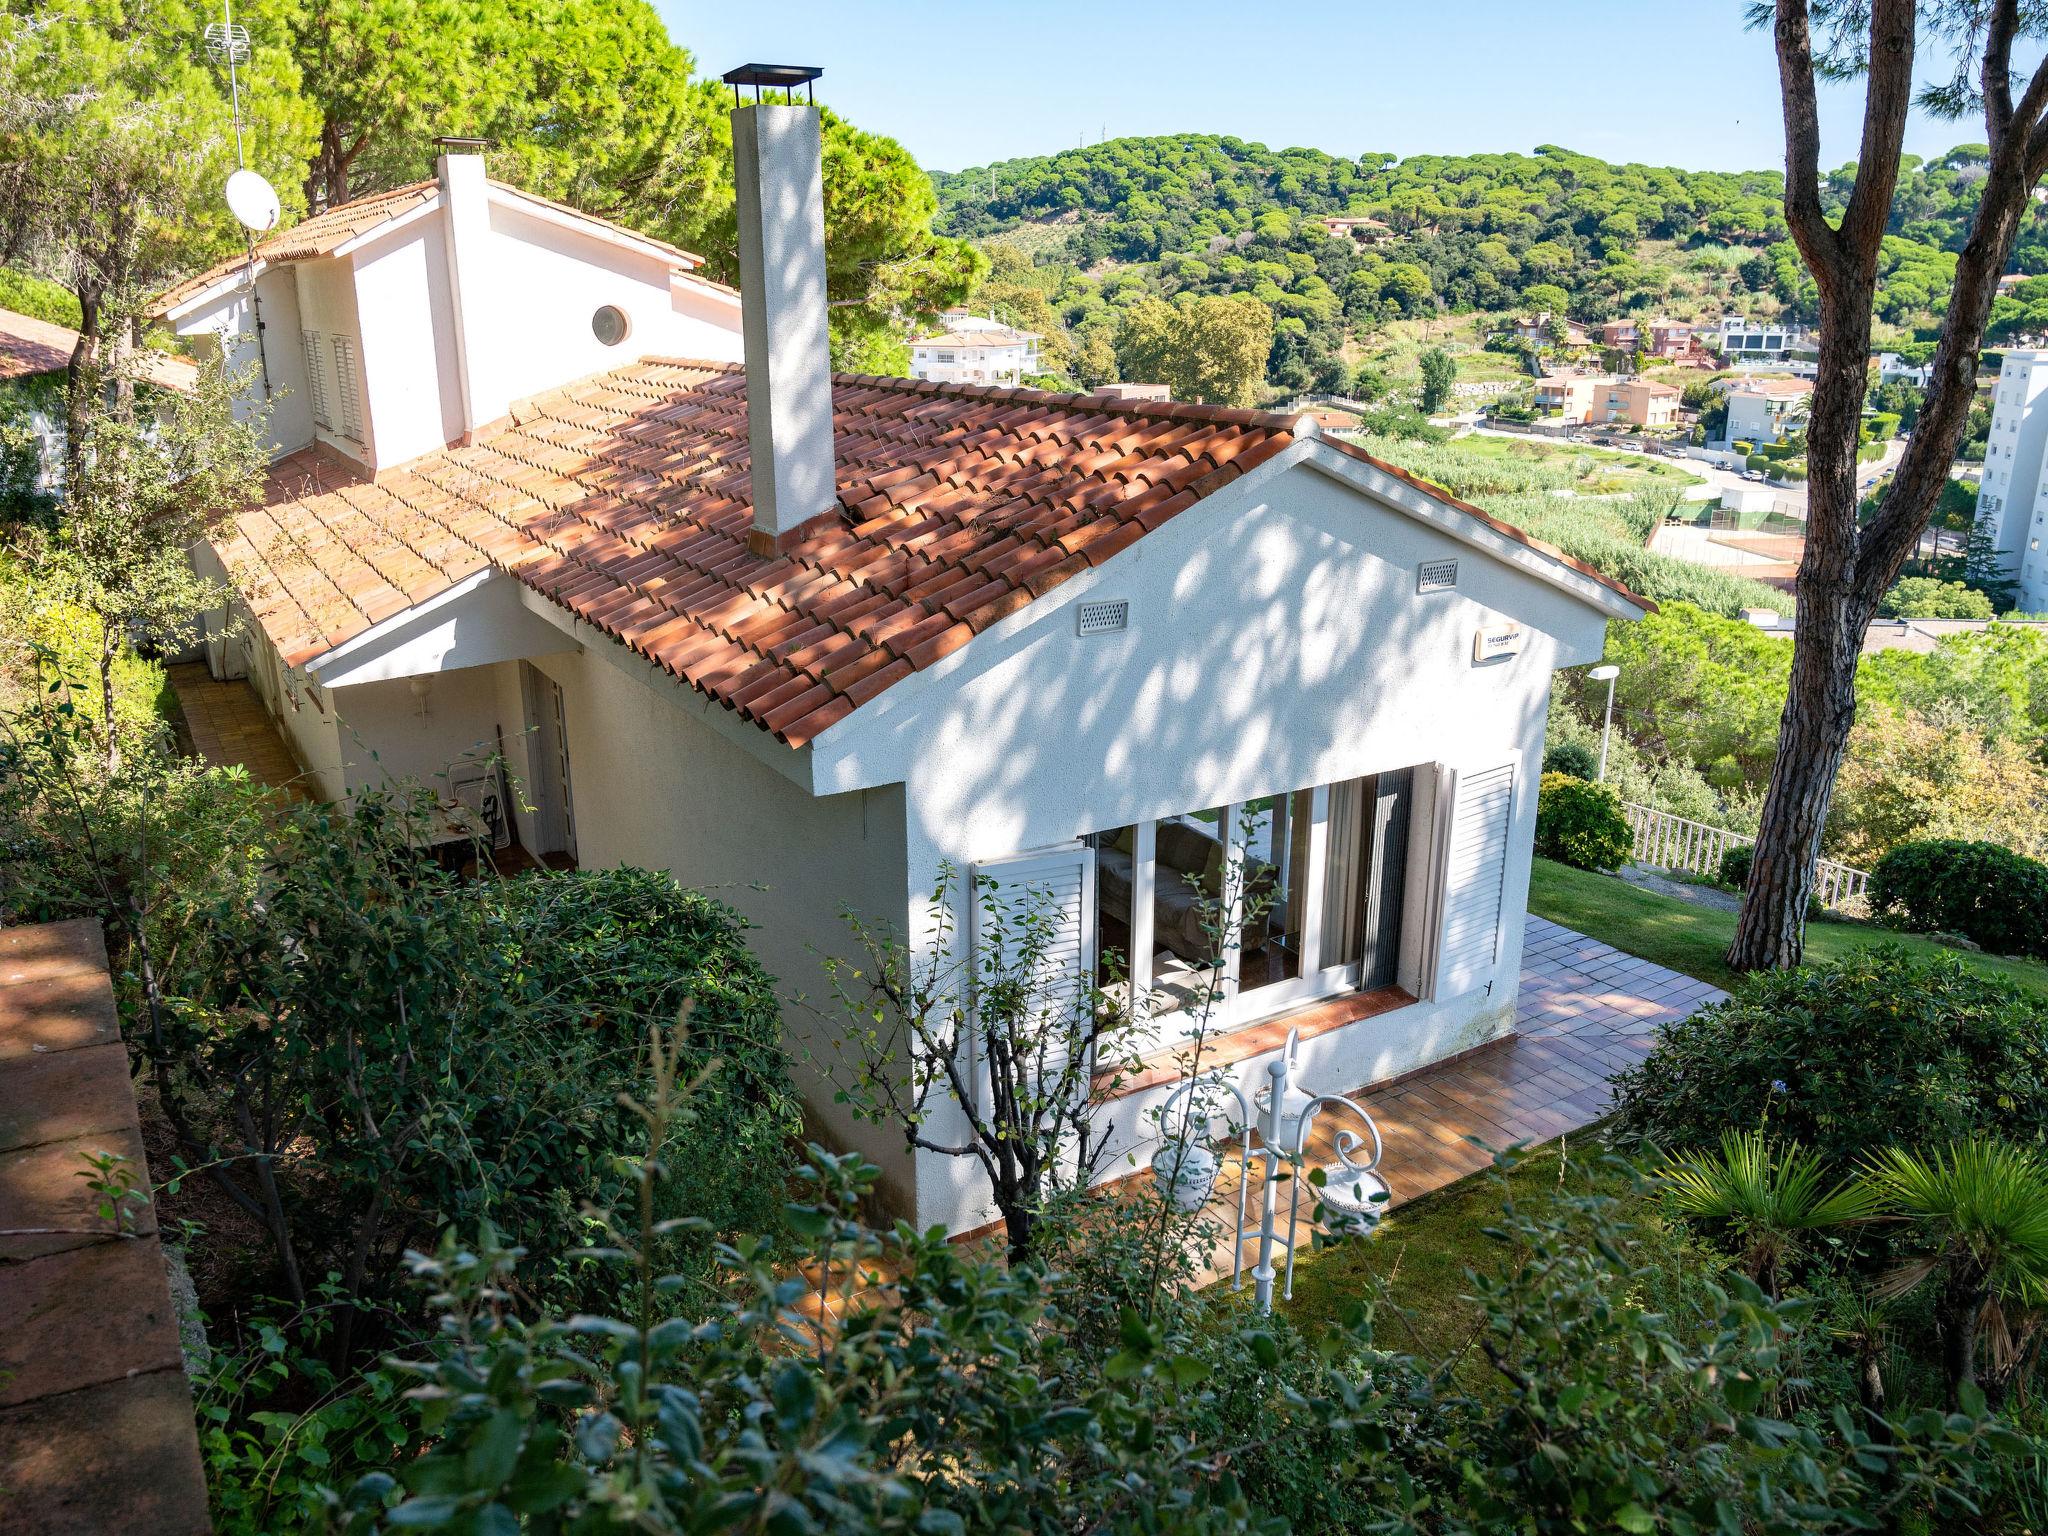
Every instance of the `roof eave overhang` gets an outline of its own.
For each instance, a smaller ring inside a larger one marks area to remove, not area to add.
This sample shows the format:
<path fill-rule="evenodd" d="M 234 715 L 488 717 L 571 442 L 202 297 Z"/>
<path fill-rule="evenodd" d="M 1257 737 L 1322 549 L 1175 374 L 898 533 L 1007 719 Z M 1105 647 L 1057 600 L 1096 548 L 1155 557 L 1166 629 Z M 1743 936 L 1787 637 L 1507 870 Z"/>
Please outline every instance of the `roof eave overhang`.
<path fill-rule="evenodd" d="M 640 237 L 611 224 L 584 217 L 522 194 L 515 189 L 493 182 L 488 189 L 493 203 L 560 228 L 630 251 L 681 272 L 693 271 L 702 261 L 687 260 L 675 249 Z"/>
<path fill-rule="evenodd" d="M 180 321 L 237 289 L 243 283 L 261 276 L 269 270 L 271 265 L 266 259 L 258 258 L 254 262 L 239 266 L 213 283 L 174 304 L 153 312 L 153 316 L 169 324 L 175 332 Z"/>
<path fill-rule="evenodd" d="M 361 231 L 338 244 L 327 255 L 335 257 L 350 257 L 366 247 L 431 216 L 438 211 L 441 205 L 440 193 L 435 192 L 413 208 Z M 320 259 L 315 256 L 300 259 Z"/>
<path fill-rule="evenodd" d="M 1461 506 L 1426 491 L 1407 480 L 1322 442 L 1311 441 L 1302 460 L 1314 469 L 1365 492 L 1428 525 L 1554 587 L 1612 619 L 1641 620 L 1651 609 L 1608 583 L 1577 568 L 1558 555 L 1503 532 Z M 1289 455 L 1281 455 L 1273 464 L 1289 461 Z"/>

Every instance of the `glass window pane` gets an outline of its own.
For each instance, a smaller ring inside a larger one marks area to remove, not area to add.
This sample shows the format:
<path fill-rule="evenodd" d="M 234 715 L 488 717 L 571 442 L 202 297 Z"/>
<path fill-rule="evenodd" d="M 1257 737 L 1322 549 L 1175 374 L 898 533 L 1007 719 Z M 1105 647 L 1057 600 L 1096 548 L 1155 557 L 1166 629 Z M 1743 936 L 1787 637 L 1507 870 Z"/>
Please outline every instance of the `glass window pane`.
<path fill-rule="evenodd" d="M 1097 928 L 1098 986 L 1127 1002 L 1128 992 L 1124 985 L 1131 974 L 1132 898 L 1135 880 L 1134 856 L 1137 829 L 1128 826 L 1091 833 L 1085 840 L 1096 849 L 1098 917 Z"/>
<path fill-rule="evenodd" d="M 1311 820 L 1311 791 L 1304 790 L 1248 802 L 1239 817 L 1245 844 L 1239 994 L 1298 977 L 1303 973 L 1302 941 L 1306 925 L 1308 840 Z"/>
<path fill-rule="evenodd" d="M 1155 1013 L 1186 1011 L 1197 1014 L 1210 1005 L 1221 984 L 1221 910 L 1225 881 L 1225 853 L 1222 809 L 1214 808 L 1160 821 L 1155 832 L 1152 977 Z"/>

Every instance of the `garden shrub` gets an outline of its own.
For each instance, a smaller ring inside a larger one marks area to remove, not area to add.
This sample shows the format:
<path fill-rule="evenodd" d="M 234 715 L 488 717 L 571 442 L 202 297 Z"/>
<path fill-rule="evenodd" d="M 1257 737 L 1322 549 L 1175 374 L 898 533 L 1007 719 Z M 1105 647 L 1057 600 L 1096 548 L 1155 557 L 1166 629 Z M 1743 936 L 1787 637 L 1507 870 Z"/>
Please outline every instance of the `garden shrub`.
<path fill-rule="evenodd" d="M 1612 870 L 1628 859 L 1632 853 L 1634 837 L 1618 796 L 1609 788 L 1566 773 L 1546 771 L 1540 781 L 1535 851 L 1544 856 L 1586 870 Z"/>
<path fill-rule="evenodd" d="M 1717 867 L 1717 877 L 1720 883 L 1739 891 L 1746 889 L 1754 858 L 1754 844 L 1742 844 L 1727 849 L 1722 856 Z"/>
<path fill-rule="evenodd" d="M 1544 774 L 1556 773 L 1582 780 L 1591 780 L 1598 771 L 1598 754 L 1594 748 L 1583 742 L 1567 740 L 1551 743 L 1546 749 L 1543 762 Z"/>
<path fill-rule="evenodd" d="M 1968 969 L 1954 956 L 1914 959 L 1896 945 L 1878 945 L 1831 964 L 1749 976 L 1731 999 L 1659 1027 L 1650 1056 L 1615 1079 L 1620 1127 L 1673 1152 L 1715 1145 L 1724 1130 L 1765 1125 L 1778 1140 L 1794 1140 L 1842 1168 L 1884 1145 L 1937 1146 L 1990 1130 L 2017 1143 L 2048 1144 L 2048 1004 L 2012 984 Z"/>
<path fill-rule="evenodd" d="M 1762 453 L 1755 453 L 1748 456 L 1745 461 L 1745 466 L 1748 470 L 1769 474 L 1774 468 L 1772 461 Z"/>
<path fill-rule="evenodd" d="M 2048 956 L 2048 866 L 1996 843 L 1953 839 L 1927 839 L 1899 844 L 1881 857 L 1872 869 L 1868 892 L 1872 911 L 1911 930 L 1959 934 L 1994 954 Z"/>

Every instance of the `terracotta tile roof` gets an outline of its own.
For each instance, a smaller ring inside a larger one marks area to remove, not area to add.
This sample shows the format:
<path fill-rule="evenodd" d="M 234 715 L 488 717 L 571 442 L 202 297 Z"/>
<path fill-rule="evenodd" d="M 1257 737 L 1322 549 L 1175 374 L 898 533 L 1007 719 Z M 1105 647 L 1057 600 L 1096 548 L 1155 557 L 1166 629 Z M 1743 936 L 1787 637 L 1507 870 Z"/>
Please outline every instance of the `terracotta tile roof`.
<path fill-rule="evenodd" d="M 255 257 L 267 264 L 279 264 L 328 255 L 351 239 L 420 207 L 438 193 L 438 182 L 428 179 L 357 199 L 314 215 L 255 244 Z M 247 263 L 243 255 L 222 262 L 164 291 L 150 305 L 150 314 L 161 315 L 234 274 Z"/>
<path fill-rule="evenodd" d="M 973 330 L 945 331 L 913 338 L 909 345 L 920 347 L 949 347 L 965 349 L 1012 346 L 1042 339 L 1039 334 L 1018 330 L 1006 326 Z"/>
<path fill-rule="evenodd" d="M 66 370 L 79 334 L 70 328 L 0 308 L 0 382 Z M 197 384 L 197 365 L 187 359 L 153 352 L 141 359 L 142 376 L 165 388 L 189 393 Z"/>
<path fill-rule="evenodd" d="M 262 263 L 273 265 L 330 255 L 348 242 L 419 208 L 439 195 L 439 181 L 428 179 L 356 199 L 316 214 L 255 244 L 255 255 Z M 702 265 L 702 258 L 680 248 L 567 205 L 494 180 L 491 186 L 536 204 L 620 232 L 666 253 L 681 267 L 689 269 Z M 224 261 L 166 290 L 151 303 L 149 313 L 160 316 L 236 273 L 247 262 L 244 255 Z"/>
<path fill-rule="evenodd" d="M 514 407 L 511 425 L 483 441 L 436 452 L 372 479 L 324 450 L 294 455 L 277 465 L 264 506 L 243 514 L 216 546 L 259 623 L 289 663 L 298 666 L 488 566 L 506 572 L 791 746 L 801 746 L 886 689 L 1291 445 L 1307 427 L 1299 418 L 1200 405 L 1119 403 L 1095 397 L 851 375 L 834 380 L 839 516 L 819 519 L 785 554 L 759 558 L 746 547 L 752 517 L 744 370 L 727 363 L 645 360 Z"/>

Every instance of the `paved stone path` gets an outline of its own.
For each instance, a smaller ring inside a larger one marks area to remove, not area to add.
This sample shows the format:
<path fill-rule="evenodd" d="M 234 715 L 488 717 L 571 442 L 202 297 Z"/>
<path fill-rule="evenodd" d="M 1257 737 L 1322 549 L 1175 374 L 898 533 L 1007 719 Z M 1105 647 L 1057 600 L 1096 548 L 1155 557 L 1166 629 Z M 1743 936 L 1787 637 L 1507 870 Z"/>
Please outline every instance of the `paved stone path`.
<path fill-rule="evenodd" d="M 182 663 L 167 668 L 173 690 L 184 713 L 194 752 L 208 764 L 219 766 L 243 765 L 257 782 L 303 794 L 307 792 L 300 769 L 252 686 L 245 680 L 214 681 L 203 663 Z"/>

